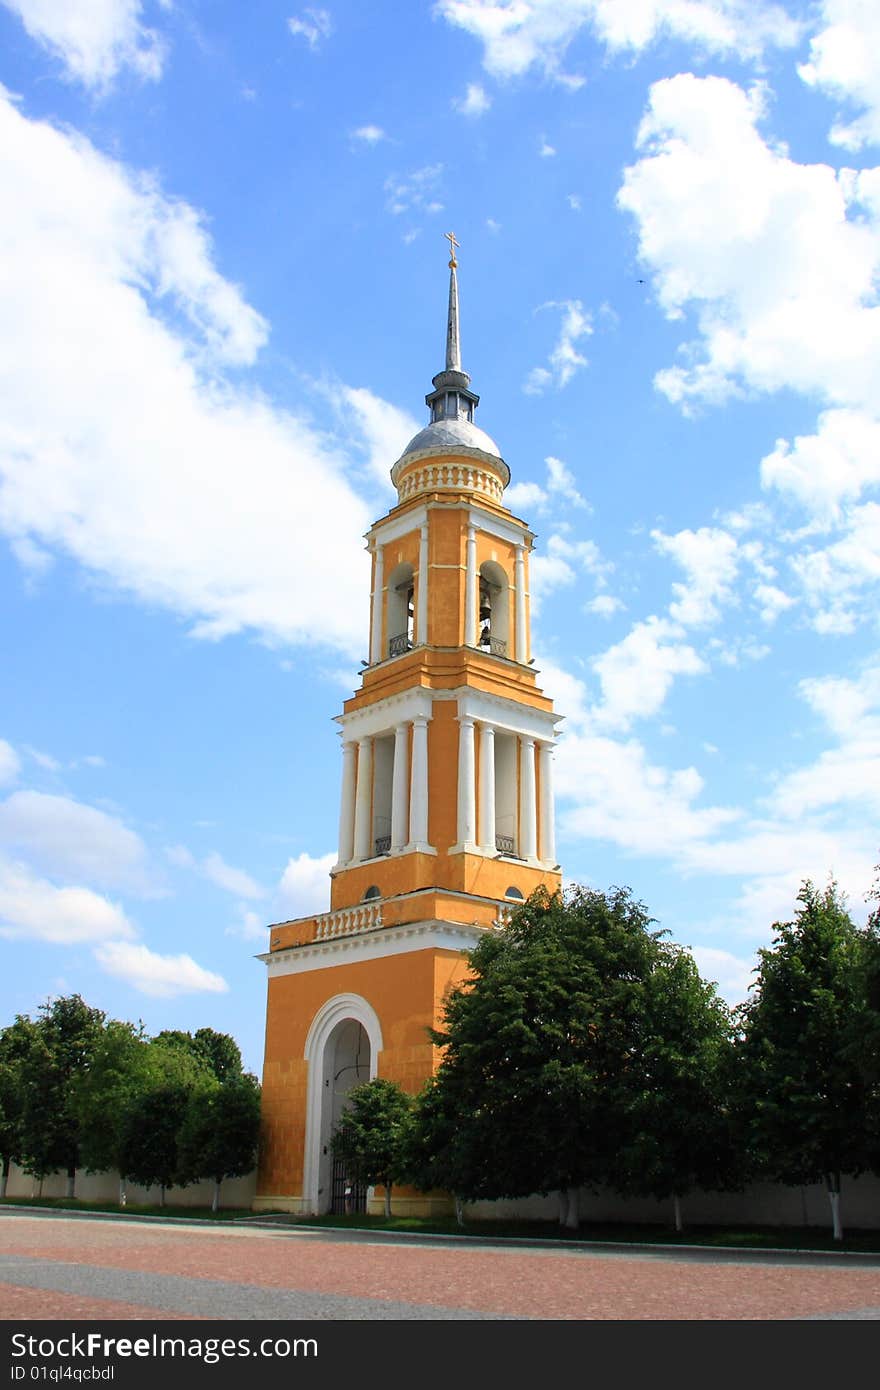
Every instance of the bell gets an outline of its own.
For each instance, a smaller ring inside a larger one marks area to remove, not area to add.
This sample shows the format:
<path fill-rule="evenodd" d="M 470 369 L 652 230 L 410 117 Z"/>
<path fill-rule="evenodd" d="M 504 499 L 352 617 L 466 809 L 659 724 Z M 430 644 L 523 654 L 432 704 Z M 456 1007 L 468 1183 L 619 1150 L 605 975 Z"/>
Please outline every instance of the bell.
<path fill-rule="evenodd" d="M 485 604 L 480 606 L 479 618 L 481 622 L 488 621 L 491 616 L 491 609 Z"/>

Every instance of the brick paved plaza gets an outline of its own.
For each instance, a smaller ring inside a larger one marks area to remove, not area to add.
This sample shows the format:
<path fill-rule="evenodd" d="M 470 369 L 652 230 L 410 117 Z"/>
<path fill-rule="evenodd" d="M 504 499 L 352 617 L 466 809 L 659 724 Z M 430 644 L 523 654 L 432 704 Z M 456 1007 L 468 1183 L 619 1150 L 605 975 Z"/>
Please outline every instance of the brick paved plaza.
<path fill-rule="evenodd" d="M 880 1316 L 880 1259 L 857 1256 L 809 1256 L 659 1250 L 599 1251 L 594 1247 L 472 1243 L 428 1238 L 392 1238 L 291 1227 L 241 1226 L 236 1228 L 25 1213 L 7 1208 L 0 1212 L 0 1301 L 3 1320 L 312 1319 L 331 1320 L 515 1319 L 520 1320 L 753 1320 L 872 1318 Z"/>

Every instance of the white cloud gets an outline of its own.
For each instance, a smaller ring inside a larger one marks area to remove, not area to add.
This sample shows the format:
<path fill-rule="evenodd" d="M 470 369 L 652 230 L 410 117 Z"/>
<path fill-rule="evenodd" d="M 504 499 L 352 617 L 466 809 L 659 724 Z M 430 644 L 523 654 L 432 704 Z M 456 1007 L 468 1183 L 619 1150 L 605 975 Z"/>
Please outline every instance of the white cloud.
<path fill-rule="evenodd" d="M 875 413 L 880 350 L 880 311 L 875 306 L 874 279 L 880 267 L 880 191 L 875 171 L 837 173 L 825 164 L 801 165 L 763 141 L 755 125 L 763 113 L 760 89 L 747 94 L 727 79 L 684 74 L 654 84 L 638 139 L 644 157 L 626 171 L 618 202 L 638 220 L 640 257 L 655 275 L 658 300 L 670 317 L 681 317 L 686 306 L 695 308 L 701 336 L 683 349 L 683 363 L 659 372 L 656 385 L 674 402 L 719 401 L 741 389 L 772 391 L 788 388 Z"/>
<path fill-rule="evenodd" d="M 762 621 L 769 625 L 776 621 L 779 615 L 794 605 L 796 600 L 775 585 L 759 584 L 754 587 L 754 598 L 759 608 L 759 614 Z"/>
<path fill-rule="evenodd" d="M 810 61 L 800 66 L 798 71 L 803 80 L 824 93 L 845 103 L 863 108 L 862 114 L 850 121 L 838 120 L 831 131 L 831 142 L 855 151 L 870 143 L 880 143 L 880 12 L 874 0 L 825 0 L 820 7 L 822 29 L 810 39 Z"/>
<path fill-rule="evenodd" d="M 173 998 L 183 994 L 208 992 L 215 993 L 227 992 L 229 987 L 222 977 L 199 966 L 189 955 L 165 956 L 155 953 L 143 945 L 109 940 L 95 949 L 95 955 L 99 963 L 107 973 L 122 980 L 140 993 L 157 998 Z"/>
<path fill-rule="evenodd" d="M 345 454 L 308 420 L 272 407 L 261 394 L 222 376 L 223 363 L 247 364 L 266 335 L 265 323 L 216 271 L 197 213 L 164 197 L 154 184 L 105 158 L 80 138 L 26 119 L 0 93 L 0 259 L 17 270 L 0 285 L 0 351 L 9 365 L 0 384 L 0 529 L 14 541 L 27 537 L 72 556 L 89 572 L 125 592 L 194 620 L 194 634 L 211 639 L 247 629 L 270 641 L 322 643 L 355 656 L 362 645 L 365 559 L 360 542 L 371 516 L 347 482 Z M 331 519 L 339 543 L 333 565 L 327 566 L 324 521 Z M 328 601 L 317 611 L 312 598 L 318 573 Z"/>
<path fill-rule="evenodd" d="M 548 358 L 549 367 L 538 366 L 532 369 L 522 389 L 528 394 L 541 394 L 551 386 L 558 390 L 567 385 L 578 370 L 588 366 L 588 359 L 579 352 L 575 345 L 581 338 L 591 335 L 593 330 L 590 315 L 584 311 L 581 301 L 577 300 L 550 301 L 539 308 L 562 310 L 562 317 L 559 336 Z"/>
<path fill-rule="evenodd" d="M 880 420 L 860 410 L 834 409 L 819 415 L 816 434 L 796 437 L 792 446 L 785 438 L 778 440 L 774 450 L 761 460 L 761 481 L 764 488 L 775 489 L 784 496 L 798 502 L 820 523 L 828 525 L 843 518 L 845 504 L 858 499 L 866 488 L 880 483 Z"/>
<path fill-rule="evenodd" d="M 553 456 L 549 456 L 544 459 L 546 470 L 546 481 L 544 487 L 532 481 L 517 482 L 506 488 L 505 503 L 513 510 L 519 509 L 522 513 L 530 512 L 545 513 L 560 499 L 588 511 L 593 510 L 578 490 L 573 473 L 563 461 Z"/>
<path fill-rule="evenodd" d="M 580 211 L 582 207 L 582 202 L 580 196 L 575 194 L 568 194 L 566 200 L 573 211 Z"/>
<path fill-rule="evenodd" d="M 437 199 L 437 190 L 443 174 L 444 166 L 441 162 L 431 165 L 426 165 L 406 175 L 393 175 L 386 179 L 384 186 L 388 210 L 394 215 L 400 215 L 404 213 L 423 212 L 433 214 L 442 210 L 442 204 Z"/>
<path fill-rule="evenodd" d="M 464 96 L 453 100 L 453 107 L 461 114 L 471 117 L 480 117 L 491 107 L 491 99 L 480 84 L 469 83 Z"/>
<path fill-rule="evenodd" d="M 279 916 L 289 919 L 329 910 L 329 873 L 336 861 L 336 853 L 329 853 L 317 858 L 303 852 L 296 858 L 291 858 L 286 866 L 276 892 L 275 909 Z"/>
<path fill-rule="evenodd" d="M 148 871 L 146 848 L 138 835 L 104 812 L 67 797 L 20 790 L 0 804 L 0 842 L 14 850 L 27 853 L 30 861 L 52 877 L 87 880 L 102 887 L 120 887 L 146 893 L 154 891 Z"/>
<path fill-rule="evenodd" d="M 626 637 L 595 659 L 592 664 L 601 682 L 603 703 L 595 712 L 596 720 L 605 727 L 627 729 L 635 719 L 651 717 L 661 708 L 676 676 L 705 674 L 709 667 L 692 647 L 683 641 L 684 629 L 667 619 L 652 617 L 635 624 Z"/>
<path fill-rule="evenodd" d="M 264 896 L 264 890 L 252 877 L 244 871 L 228 864 L 215 850 L 203 860 L 200 866 L 200 870 L 206 878 L 217 886 L 234 895 L 245 898 L 258 898 Z"/>
<path fill-rule="evenodd" d="M 317 48 L 321 42 L 332 34 L 334 26 L 331 15 L 327 10 L 320 8 L 306 8 L 299 16 L 288 18 L 288 27 L 291 33 L 295 36 L 304 38 L 312 49 Z"/>
<path fill-rule="evenodd" d="M 617 612 L 622 610 L 625 606 L 620 598 L 607 594 L 598 594 L 584 606 L 586 610 L 606 619 L 610 618 Z"/>
<path fill-rule="evenodd" d="M 553 456 L 548 456 L 545 460 L 548 472 L 548 492 L 561 496 L 567 501 L 579 508 L 588 508 L 588 504 L 576 487 L 574 476 L 570 470 L 563 461 Z"/>
<path fill-rule="evenodd" d="M 267 943 L 267 925 L 262 916 L 240 904 L 238 919 L 235 923 L 225 929 L 225 935 L 236 937 L 245 941 L 261 943 L 264 947 Z"/>
<path fill-rule="evenodd" d="M 689 949 L 703 978 L 716 984 L 719 994 L 729 1005 L 734 1006 L 746 1000 L 750 988 L 754 981 L 754 973 L 757 962 L 756 956 L 740 957 L 720 948 L 698 945 Z"/>
<path fill-rule="evenodd" d="M 776 786 L 771 803 L 779 815 L 796 819 L 818 810 L 840 809 L 848 804 L 860 814 L 866 824 L 880 820 L 880 666 L 868 667 L 857 680 L 835 677 L 811 678 L 800 682 L 800 693 L 838 739 L 837 746 L 824 750 L 815 762 L 783 777 Z"/>
<path fill-rule="evenodd" d="M 380 127 L 374 124 L 367 124 L 352 131 L 352 138 L 362 143 L 369 145 L 375 145 L 387 139 L 386 132 Z"/>
<path fill-rule="evenodd" d="M 716 622 L 720 616 L 720 605 L 730 603 L 733 597 L 733 586 L 738 570 L 737 540 L 728 533 L 718 528 L 703 527 L 696 531 L 685 529 L 674 535 L 667 535 L 657 529 L 650 533 L 658 551 L 673 558 L 685 571 L 686 583 L 674 582 L 672 588 L 675 598 L 669 608 L 670 617 L 684 627 L 701 627 Z"/>
<path fill-rule="evenodd" d="M 437 0 L 437 10 L 447 21 L 466 30 L 484 44 L 483 66 L 499 80 L 521 76 L 534 66 L 567 87 L 579 87 L 584 79 L 561 69 L 568 48 L 581 30 L 589 28 L 611 53 L 638 53 L 660 38 L 673 38 L 692 44 L 699 52 L 755 58 L 768 46 L 789 46 L 798 40 L 799 25 L 782 7 L 757 0 L 638 0 L 529 0 Z"/>
<path fill-rule="evenodd" d="M 0 787 L 14 782 L 17 778 L 21 767 L 20 760 L 14 749 L 7 741 L 0 739 Z"/>
<path fill-rule="evenodd" d="M 29 34 L 62 61 L 69 76 L 92 88 L 104 88 L 126 67 L 146 79 L 157 80 L 161 75 L 166 49 L 161 37 L 142 23 L 143 6 L 140 0 L 0 0 L 5 7 L 18 15 Z"/>
<path fill-rule="evenodd" d="M 135 933 L 122 908 L 90 889 L 78 886 L 58 887 L 34 874 L 28 866 L 0 856 L 0 937 L 22 938 L 62 945 L 72 945 L 110 938 L 131 937 Z"/>
<path fill-rule="evenodd" d="M 550 158 L 555 156 L 557 152 L 555 148 L 547 142 L 546 138 L 542 138 L 542 141 L 539 147 L 539 156 L 543 158 Z"/>
<path fill-rule="evenodd" d="M 539 484 L 531 481 L 522 481 L 511 484 L 505 491 L 504 497 L 505 505 L 515 512 L 524 515 L 544 510 L 547 502 L 547 490 Z M 537 555 L 532 559 L 538 559 Z"/>
<path fill-rule="evenodd" d="M 840 539 L 824 548 L 809 549 L 792 556 L 790 562 L 792 570 L 803 587 L 805 600 L 813 609 L 813 626 L 819 633 L 846 633 L 854 631 L 859 622 L 873 619 L 876 615 L 876 604 L 873 599 L 880 576 L 880 504 L 871 502 L 851 509 L 847 519 L 847 527 Z"/>
<path fill-rule="evenodd" d="M 366 453 L 371 475 L 393 492 L 390 476 L 391 467 L 401 455 L 407 444 L 421 428 L 420 423 L 407 412 L 390 404 L 367 389 L 368 388 L 337 387 L 337 394 L 346 405 L 349 418 L 353 415 L 356 425 L 351 444 L 362 453 Z"/>

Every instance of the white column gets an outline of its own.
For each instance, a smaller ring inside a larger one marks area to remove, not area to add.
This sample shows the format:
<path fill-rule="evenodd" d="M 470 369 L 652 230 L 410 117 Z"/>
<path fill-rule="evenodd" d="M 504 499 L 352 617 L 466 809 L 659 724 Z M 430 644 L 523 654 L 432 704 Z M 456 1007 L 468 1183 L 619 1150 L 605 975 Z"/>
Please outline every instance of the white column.
<path fill-rule="evenodd" d="M 525 664 L 528 658 L 526 632 L 525 554 L 525 546 L 519 543 L 516 548 L 515 565 L 515 642 L 516 648 L 515 659 L 519 662 Z"/>
<path fill-rule="evenodd" d="M 479 844 L 486 853 L 496 854 L 495 790 L 495 746 L 494 727 L 483 723 L 480 727 L 480 792 L 479 815 Z"/>
<path fill-rule="evenodd" d="M 358 755 L 355 812 L 354 852 L 356 860 L 362 860 L 373 857 L 371 804 L 372 796 L 372 739 L 364 738 L 358 742 Z"/>
<path fill-rule="evenodd" d="M 338 864 L 346 864 L 352 860 L 354 849 L 354 826 L 356 767 L 356 745 L 352 740 L 342 744 L 343 764 L 339 824 L 338 849 Z"/>
<path fill-rule="evenodd" d="M 374 550 L 375 561 L 374 568 L 374 585 L 372 599 L 371 639 L 370 660 L 373 665 L 382 660 L 382 605 L 384 580 L 383 565 L 383 547 L 376 543 Z"/>
<path fill-rule="evenodd" d="M 520 736 L 520 800 L 518 853 L 523 858 L 531 860 L 537 858 L 536 822 L 535 742 L 531 737 Z"/>
<path fill-rule="evenodd" d="M 460 716 L 459 721 L 458 790 L 457 813 L 457 846 L 459 850 L 471 847 L 476 843 L 476 807 L 474 719 L 468 716 Z"/>
<path fill-rule="evenodd" d="M 540 837 L 540 858 L 546 863 L 556 865 L 555 826 L 554 797 L 553 790 L 553 744 L 542 741 L 539 745 L 540 790 L 540 815 L 539 819 Z"/>
<path fill-rule="evenodd" d="M 413 729 L 409 834 L 410 847 L 421 847 L 428 845 L 428 775 L 427 720 L 425 716 L 417 716 L 413 721 Z"/>
<path fill-rule="evenodd" d="M 467 538 L 466 561 L 465 608 L 464 637 L 464 646 L 476 646 L 476 531 L 474 525 L 468 525 Z"/>
<path fill-rule="evenodd" d="M 421 526 L 420 537 L 418 587 L 417 627 L 415 642 L 420 645 L 426 644 L 428 640 L 428 577 L 429 573 L 428 550 L 428 525 Z"/>
<path fill-rule="evenodd" d="M 405 846 L 407 839 L 409 811 L 408 797 L 409 783 L 409 726 L 406 722 L 396 726 L 395 735 L 393 770 L 391 823 L 391 851 L 400 850 Z"/>

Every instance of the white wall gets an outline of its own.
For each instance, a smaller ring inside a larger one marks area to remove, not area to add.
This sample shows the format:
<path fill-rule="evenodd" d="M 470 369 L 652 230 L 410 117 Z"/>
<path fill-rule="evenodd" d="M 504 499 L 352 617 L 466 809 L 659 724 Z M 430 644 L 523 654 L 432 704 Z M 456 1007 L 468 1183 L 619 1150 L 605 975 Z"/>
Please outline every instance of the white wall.
<path fill-rule="evenodd" d="M 10 1171 L 7 1190 L 7 1197 L 65 1197 L 67 1185 L 66 1173 L 60 1172 L 45 1178 L 42 1185 L 13 1165 Z M 76 1176 L 75 1197 L 83 1201 L 102 1202 L 119 1202 L 119 1178 L 115 1172 L 91 1174 L 79 1169 Z M 244 1177 L 224 1180 L 220 1190 L 220 1206 L 227 1208 L 250 1208 L 256 1189 L 256 1171 Z M 177 1187 L 166 1189 L 166 1206 L 190 1207 L 197 1206 L 210 1207 L 213 1197 L 214 1185 L 210 1180 L 182 1188 Z M 161 1196 L 159 1187 L 144 1188 L 129 1182 L 126 1186 L 127 1201 L 132 1204 L 159 1205 Z"/>

